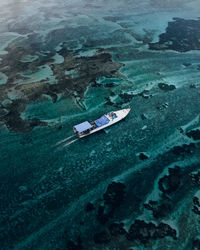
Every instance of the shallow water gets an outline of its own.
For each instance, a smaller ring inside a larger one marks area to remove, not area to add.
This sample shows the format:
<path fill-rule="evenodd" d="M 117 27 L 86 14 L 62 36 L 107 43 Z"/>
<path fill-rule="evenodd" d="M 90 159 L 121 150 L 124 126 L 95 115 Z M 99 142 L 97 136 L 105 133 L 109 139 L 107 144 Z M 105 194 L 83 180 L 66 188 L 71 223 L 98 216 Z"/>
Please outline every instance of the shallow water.
<path fill-rule="evenodd" d="M 7 94 L 11 101 L 24 99 L 24 93 L 17 91 L 17 85 L 29 84 L 44 81 L 51 85 L 58 84 L 52 70 L 65 62 L 71 63 L 70 52 L 77 58 L 89 58 L 99 54 L 99 48 L 112 55 L 112 61 L 125 64 L 112 77 L 100 76 L 95 79 L 97 85 L 88 84 L 81 100 L 82 106 L 78 105 L 76 93 L 67 92 L 59 94 L 56 102 L 45 90 L 41 98 L 26 99 L 26 107 L 20 112 L 21 119 L 28 120 L 36 118 L 47 123 L 47 126 L 37 126 L 29 131 L 19 132 L 10 131 L 1 120 L 0 126 L 0 144 L 1 220 L 0 239 L 3 249 L 82 249 L 77 242 L 80 235 L 83 249 L 148 249 L 192 249 L 195 240 L 199 235 L 199 215 L 193 211 L 195 205 L 193 199 L 200 187 L 191 181 L 192 172 L 199 171 L 199 162 L 200 151 L 199 140 L 195 140 L 180 132 L 180 128 L 198 129 L 200 125 L 199 114 L 200 114 L 199 51 L 195 50 L 183 53 L 170 50 L 149 50 L 148 42 L 156 42 L 174 17 L 197 20 L 200 6 L 197 1 L 176 1 L 172 4 L 168 1 L 125 1 L 70 1 L 46 2 L 39 0 L 32 2 L 24 0 L 16 2 L 0 2 L 2 18 L 9 20 L 9 28 L 5 22 L 0 23 L 2 34 L 0 38 L 1 56 L 5 61 L 4 52 L 13 53 L 14 48 L 22 47 L 26 48 L 16 60 L 16 65 L 7 60 L 6 65 L 0 66 L 0 71 L 7 72 L 6 66 L 10 66 L 10 83 L 14 89 Z M 108 229 L 112 222 L 123 222 L 127 232 L 136 219 L 157 223 L 163 222 L 176 230 L 177 240 L 170 237 L 159 237 L 142 242 L 138 239 L 130 241 L 124 236 L 110 236 L 110 241 L 96 244 L 93 238 L 94 234 Z M 112 110 L 116 110 L 131 105 L 131 112 L 125 120 L 104 131 L 82 139 L 74 138 L 72 126 L 85 120 L 91 121 Z M 102 224 L 96 217 L 100 205 L 105 205 L 103 195 L 112 181 L 125 183 L 127 195 L 106 223 Z M 180 182 L 177 189 L 167 195 L 160 189 L 159 184 L 167 187 L 162 178 L 169 175 L 169 169 L 179 165 L 181 171 Z M 171 209 L 159 217 L 154 216 L 151 210 L 143 205 L 151 200 L 160 203 L 170 203 Z M 194 148 L 173 154 L 174 147 L 194 143 Z M 172 91 L 164 91 L 159 88 L 157 83 L 164 83 L 177 87 Z M 86 213 L 85 208 L 88 202 L 92 202 L 96 209 Z M 60 68 L 60 72 L 70 76 L 74 69 Z M 58 54 L 64 43 L 68 50 L 65 56 Z M 23 63 L 19 72 L 13 73 L 18 61 Z M 147 156 L 147 160 L 140 160 L 141 151 Z M 68 243 L 71 239 L 74 243 L 74 248 Z M 128 99 L 123 98 L 122 94 L 130 95 Z M 1 79 L 0 87 L 7 83 Z M 190 88 L 191 84 L 195 84 L 196 88 Z M 148 90 L 146 96 L 140 94 Z M 195 118 L 197 123 L 191 123 Z"/>

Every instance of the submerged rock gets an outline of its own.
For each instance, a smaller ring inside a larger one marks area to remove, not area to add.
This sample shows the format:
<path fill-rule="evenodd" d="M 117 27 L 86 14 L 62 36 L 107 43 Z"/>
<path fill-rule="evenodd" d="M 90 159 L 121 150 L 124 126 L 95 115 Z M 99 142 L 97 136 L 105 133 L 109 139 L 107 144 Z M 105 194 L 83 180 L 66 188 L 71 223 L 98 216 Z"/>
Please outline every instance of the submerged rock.
<path fill-rule="evenodd" d="M 176 155 L 182 155 L 184 156 L 185 154 L 189 154 L 193 153 L 194 148 L 195 150 L 195 144 L 193 143 L 189 143 L 191 144 L 184 144 L 180 146 L 177 146 L 173 147 L 172 152 Z"/>
<path fill-rule="evenodd" d="M 114 236 L 122 235 L 126 234 L 126 230 L 124 228 L 124 224 L 122 223 L 112 223 L 109 227 L 110 234 Z"/>
<path fill-rule="evenodd" d="M 100 244 L 109 243 L 111 239 L 111 237 L 108 231 L 105 230 L 99 233 L 96 233 L 94 236 L 94 241 L 96 244 Z"/>
<path fill-rule="evenodd" d="M 124 94 L 119 94 L 119 97 L 123 99 L 123 103 L 127 103 L 131 101 L 134 95 L 126 93 L 122 93 Z"/>
<path fill-rule="evenodd" d="M 192 211 L 197 214 L 200 215 L 200 202 L 199 195 L 198 194 L 194 196 L 193 201 L 193 207 Z"/>
<path fill-rule="evenodd" d="M 90 201 L 86 206 L 85 208 L 86 212 L 89 212 L 94 210 L 96 208 L 94 206 Z"/>
<path fill-rule="evenodd" d="M 115 86 L 115 83 L 111 82 L 113 83 L 107 83 L 106 82 L 105 87 L 110 88 Z"/>
<path fill-rule="evenodd" d="M 191 66 L 191 63 L 188 63 L 186 62 L 182 64 L 186 67 Z"/>
<path fill-rule="evenodd" d="M 192 250 L 199 250 L 200 248 L 200 239 L 198 238 L 197 238 L 193 240 L 192 246 Z"/>
<path fill-rule="evenodd" d="M 159 42 L 153 43 L 149 43 L 149 48 L 153 50 L 173 50 L 181 52 L 184 52 L 192 50 L 198 50 L 200 49 L 200 45 L 199 41 L 200 37 L 200 20 L 187 20 L 180 18 L 174 18 L 174 20 L 170 22 L 168 22 L 168 27 L 166 28 L 166 32 L 160 35 L 159 36 Z"/>
<path fill-rule="evenodd" d="M 9 112 L 7 109 L 3 108 L 0 107 L 0 118 L 8 114 Z"/>
<path fill-rule="evenodd" d="M 114 212 L 112 207 L 100 205 L 98 208 L 97 216 L 97 220 L 102 224 L 104 224 L 108 221 L 111 216 L 112 218 L 113 212 Z"/>
<path fill-rule="evenodd" d="M 49 124 L 47 122 L 41 121 L 37 118 L 33 118 L 35 119 L 31 119 L 29 122 L 31 127 L 42 126 L 46 126 Z"/>
<path fill-rule="evenodd" d="M 146 114 L 142 114 L 141 117 L 142 121 L 143 120 L 149 119 L 148 118 Z"/>
<path fill-rule="evenodd" d="M 196 86 L 193 82 L 192 85 L 191 83 L 189 87 L 192 88 L 196 88 Z"/>
<path fill-rule="evenodd" d="M 170 91 L 176 89 L 175 85 L 169 85 L 165 83 L 159 83 L 158 86 L 161 90 L 168 91 Z"/>
<path fill-rule="evenodd" d="M 169 175 L 166 175 L 160 179 L 158 183 L 159 185 L 159 189 L 165 194 L 169 194 L 177 190 L 180 185 L 181 181 L 181 174 L 180 167 L 176 166 L 174 167 L 176 168 L 170 168 L 168 169 L 169 173 Z"/>
<path fill-rule="evenodd" d="M 64 127 L 61 125 L 59 127 L 58 125 L 58 130 L 60 130 Z"/>
<path fill-rule="evenodd" d="M 146 99 L 150 98 L 151 97 L 153 96 L 151 95 L 149 90 L 145 90 L 143 91 L 137 95 L 140 96 Z"/>
<path fill-rule="evenodd" d="M 27 132 L 31 130 L 36 126 L 43 126 L 48 124 L 38 120 L 23 120 L 21 117 L 22 112 L 25 112 L 28 104 L 38 101 L 41 102 L 45 101 L 44 95 L 50 96 L 54 104 L 56 102 L 59 96 L 66 96 L 66 94 L 76 99 L 78 105 L 84 110 L 85 108 L 82 101 L 85 91 L 91 82 L 96 83 L 96 79 L 100 77 L 113 77 L 123 65 L 123 64 L 117 62 L 113 62 L 111 55 L 109 53 L 105 53 L 103 49 L 96 55 L 84 57 L 77 57 L 75 52 L 67 49 L 63 42 L 61 50 L 57 52 L 64 58 L 63 63 L 55 64 L 52 63 L 52 56 L 54 56 L 56 52 L 54 50 L 42 56 L 38 56 L 37 60 L 32 62 L 26 63 L 20 61 L 21 57 L 27 54 L 27 49 L 30 49 L 35 55 L 36 51 L 32 51 L 34 48 L 23 48 L 23 46 L 14 46 L 2 59 L 1 65 L 4 69 L 3 73 L 9 76 L 8 81 L 9 84 L 1 85 L 0 100 L 3 106 L 4 110 L 0 111 L 0 122 L 6 125 L 9 130 L 16 132 Z M 45 68 L 48 63 L 50 69 L 53 73 L 54 82 L 51 82 L 49 78 L 41 79 L 39 78 L 37 83 L 34 79 L 32 83 L 30 74 L 30 84 L 23 83 L 24 77 L 18 72 L 22 72 L 24 73 L 30 70 L 33 74 L 40 73 L 41 68 Z M 7 93 L 14 93 L 16 99 L 6 104 L 4 100 L 8 100 L 9 94 Z M 108 87 L 112 87 L 113 83 L 105 85 Z M 12 63 L 13 63 L 14 67 L 6 67 Z M 76 91 L 77 95 L 75 97 L 72 93 Z M 67 74 L 66 75 L 66 71 L 71 73 Z M 21 84 L 17 83 L 21 80 Z"/>
<path fill-rule="evenodd" d="M 140 159 L 141 160 L 145 160 L 149 158 L 149 157 L 146 153 L 142 152 L 138 154 L 138 155 Z"/>
<path fill-rule="evenodd" d="M 157 218 L 162 218 L 168 215 L 172 208 L 171 204 L 170 203 L 165 201 L 166 202 L 160 202 L 162 203 L 153 201 L 150 200 L 149 203 L 145 203 L 144 206 L 147 209 L 152 211 L 154 217 Z"/>
<path fill-rule="evenodd" d="M 164 108 L 168 108 L 169 104 L 167 103 L 163 103 L 162 106 Z"/>
<path fill-rule="evenodd" d="M 28 191 L 28 190 L 27 186 L 19 186 L 19 189 L 18 187 L 19 192 L 23 193 Z"/>
<path fill-rule="evenodd" d="M 169 225 L 162 222 L 157 226 L 154 223 L 150 222 L 149 223 L 142 220 L 135 220 L 135 221 L 131 226 L 127 235 L 127 239 L 132 241 L 137 240 L 142 241 L 140 242 L 145 243 L 152 239 L 162 238 L 166 236 L 169 236 L 173 238 L 174 239 L 176 239 L 176 230 L 170 227 Z"/>
<path fill-rule="evenodd" d="M 82 250 L 83 249 L 82 242 L 81 238 L 79 237 L 78 236 L 77 242 L 70 240 L 67 242 L 67 250 Z"/>
<path fill-rule="evenodd" d="M 117 208 L 120 206 L 124 199 L 125 193 L 125 186 L 123 183 L 117 182 L 111 182 L 113 183 L 109 184 L 105 193 L 103 196 L 104 204 L 99 205 L 97 215 L 97 220 L 102 224 L 104 224 L 112 217 L 115 210 Z"/>
<path fill-rule="evenodd" d="M 105 194 L 103 196 L 105 203 L 108 204 L 112 205 L 114 207 L 118 207 L 124 199 L 125 193 L 125 187 L 126 187 L 123 183 L 117 182 L 112 182 L 108 187 Z"/>
<path fill-rule="evenodd" d="M 200 186 L 200 172 L 196 171 L 198 172 L 193 172 L 190 174 L 193 184 L 197 185 L 195 186 Z"/>
<path fill-rule="evenodd" d="M 200 140 L 200 130 L 198 129 L 194 130 L 192 130 L 186 133 L 186 135 L 190 138 L 194 139 L 195 140 Z"/>

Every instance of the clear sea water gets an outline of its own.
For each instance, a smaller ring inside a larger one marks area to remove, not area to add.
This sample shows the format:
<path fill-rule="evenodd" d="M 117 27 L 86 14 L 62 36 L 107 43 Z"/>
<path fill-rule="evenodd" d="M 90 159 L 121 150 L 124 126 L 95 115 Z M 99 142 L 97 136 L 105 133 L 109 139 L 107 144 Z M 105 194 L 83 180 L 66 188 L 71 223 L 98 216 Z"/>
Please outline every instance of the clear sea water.
<path fill-rule="evenodd" d="M 1 197 L 0 208 L 2 216 L 1 227 L 1 235 L 2 249 L 67 249 L 63 246 L 66 239 L 76 239 L 80 234 L 87 249 L 128 249 L 133 245 L 137 249 L 189 249 L 193 239 L 199 235 L 199 224 L 197 215 L 192 212 L 192 199 L 197 191 L 190 186 L 180 189 L 174 199 L 175 209 L 163 219 L 177 229 L 179 236 L 177 241 L 167 238 L 152 241 L 147 247 L 140 243 L 116 243 L 94 246 L 92 233 L 103 226 L 96 223 L 95 214 L 91 216 L 85 213 L 84 207 L 90 201 L 95 201 L 103 197 L 107 187 L 113 180 L 125 183 L 129 191 L 125 202 L 112 220 L 123 221 L 128 229 L 131 223 L 137 218 L 142 218 L 148 221 L 155 221 L 150 212 L 144 209 L 142 204 L 152 197 L 159 200 L 161 196 L 158 186 L 158 180 L 167 172 L 169 167 L 179 166 L 184 169 L 191 166 L 187 173 L 198 169 L 199 164 L 198 151 L 193 155 L 169 159 L 165 156 L 166 152 L 175 146 L 190 143 L 192 140 L 180 133 L 178 129 L 196 119 L 200 115 L 199 89 L 192 92 L 188 85 L 199 82 L 200 72 L 196 69 L 199 64 L 199 50 L 182 53 L 174 51 L 153 51 L 148 49 L 148 44 L 145 39 L 156 42 L 174 17 L 196 20 L 199 16 L 200 6 L 198 1 L 155 1 L 151 0 L 137 1 L 121 0 L 117 1 L 89 0 L 30 1 L 26 0 L 15 1 L 9 0 L 0 2 L 0 28 L 1 34 L 0 39 L 1 55 L 8 53 L 7 47 L 26 42 L 29 33 L 20 31 L 30 30 L 30 33 L 36 33 L 35 41 L 42 43 L 42 48 L 35 48 L 38 54 L 58 49 L 63 42 L 79 56 L 91 57 L 101 48 L 112 55 L 112 61 L 125 64 L 119 71 L 121 75 L 110 78 L 102 77 L 97 80 L 101 87 L 88 87 L 83 100 L 86 110 L 77 105 L 76 100 L 68 96 L 60 96 L 54 104 L 49 96 L 44 95 L 43 101 L 30 102 L 20 116 L 24 119 L 35 118 L 48 122 L 48 126 L 35 128 L 29 132 L 23 133 L 10 132 L 3 124 L 0 128 L 0 167 Z M 110 98 L 115 102 L 121 102 L 119 94 L 126 93 L 137 94 L 146 89 L 154 96 L 148 99 L 136 96 L 130 101 L 121 105 L 122 108 L 130 105 L 132 109 L 126 120 L 102 132 L 83 139 L 73 137 L 72 126 L 85 120 L 94 120 L 103 114 L 117 108 L 105 104 L 106 98 Z M 28 84 L 49 78 L 50 84 L 57 84 L 48 65 L 44 65 L 34 73 L 18 72 L 25 77 L 23 81 L 16 79 L 19 84 Z M 164 93 L 156 86 L 160 82 L 165 82 L 176 86 L 176 92 Z M 28 63 L 38 58 L 28 54 L 21 59 Z M 137 155 L 143 151 L 150 157 L 145 161 L 141 161 Z M 64 59 L 57 54 L 53 59 L 55 64 L 61 64 Z M 0 85 L 6 84 L 7 77 L 0 72 Z M 168 108 L 160 112 L 156 107 L 168 102 Z M 10 100 L 17 99 L 17 93 L 11 91 Z M 108 88 L 105 84 L 115 82 L 114 87 Z M 146 114 L 149 119 L 141 120 L 141 114 Z M 191 63 L 190 67 L 183 66 L 184 62 Z M 63 239 L 63 232 L 67 232 L 65 241 Z"/>

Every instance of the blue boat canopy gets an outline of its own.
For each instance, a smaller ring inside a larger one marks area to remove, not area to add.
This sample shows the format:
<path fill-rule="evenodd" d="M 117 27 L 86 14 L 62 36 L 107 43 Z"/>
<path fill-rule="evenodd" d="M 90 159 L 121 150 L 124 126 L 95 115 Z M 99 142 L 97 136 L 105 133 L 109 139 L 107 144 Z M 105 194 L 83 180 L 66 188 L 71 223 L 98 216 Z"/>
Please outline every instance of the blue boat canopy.
<path fill-rule="evenodd" d="M 95 121 L 96 126 L 99 127 L 100 127 L 109 123 L 110 120 L 104 115 L 103 116 L 96 120 Z"/>
<path fill-rule="evenodd" d="M 75 129 L 79 132 L 80 132 L 80 133 L 92 128 L 92 125 L 87 121 L 84 122 L 74 126 Z"/>

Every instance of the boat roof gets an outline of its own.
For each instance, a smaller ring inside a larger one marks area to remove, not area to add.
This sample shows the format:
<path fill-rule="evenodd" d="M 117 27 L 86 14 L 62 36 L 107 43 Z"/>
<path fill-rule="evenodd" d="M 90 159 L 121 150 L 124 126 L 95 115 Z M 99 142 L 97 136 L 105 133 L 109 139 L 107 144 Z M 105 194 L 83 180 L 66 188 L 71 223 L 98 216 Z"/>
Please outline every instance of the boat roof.
<path fill-rule="evenodd" d="M 82 132 L 92 128 L 92 125 L 87 121 L 84 122 L 76 125 L 74 127 L 77 131 L 81 133 Z"/>
<path fill-rule="evenodd" d="M 103 116 L 96 120 L 95 119 L 95 123 L 97 127 L 101 127 L 101 126 L 105 125 L 111 121 L 104 115 Z"/>

